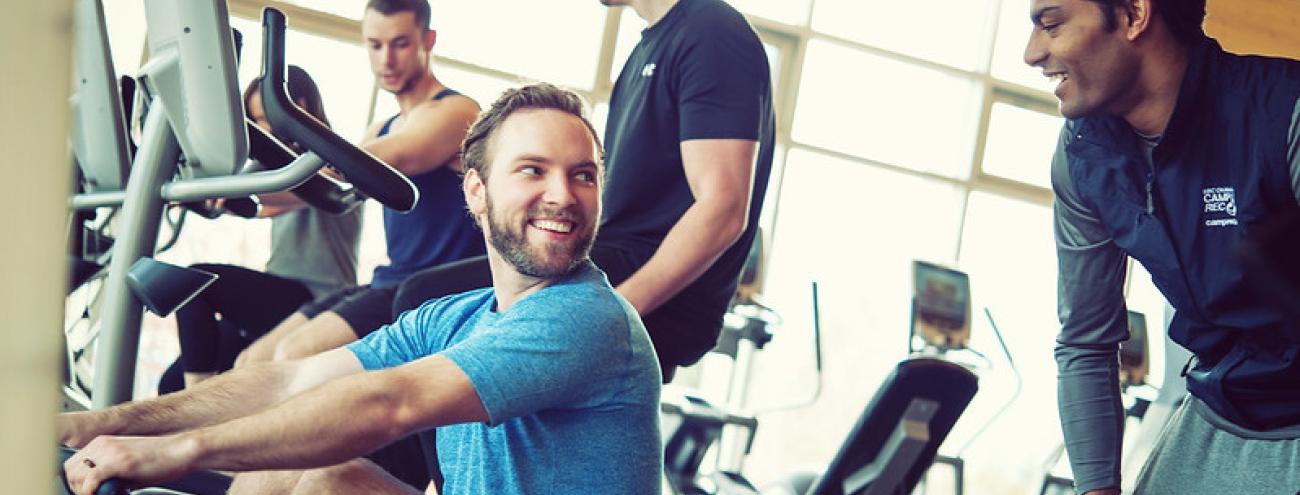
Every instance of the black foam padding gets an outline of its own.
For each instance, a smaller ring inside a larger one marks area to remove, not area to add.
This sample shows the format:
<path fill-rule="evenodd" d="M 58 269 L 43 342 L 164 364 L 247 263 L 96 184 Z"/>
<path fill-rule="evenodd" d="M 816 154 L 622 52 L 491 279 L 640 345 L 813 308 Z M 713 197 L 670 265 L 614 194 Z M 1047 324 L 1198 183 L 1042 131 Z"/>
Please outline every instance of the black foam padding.
<path fill-rule="evenodd" d="M 344 213 L 360 203 L 360 198 L 356 198 L 355 189 L 350 186 L 334 181 L 319 174 L 314 174 L 290 191 L 313 207 L 332 214 Z M 246 120 L 249 138 L 249 156 L 270 169 L 279 169 L 291 163 L 298 156 L 292 150 L 250 120 Z"/>
<path fill-rule="evenodd" d="M 251 197 L 231 198 L 226 199 L 223 204 L 223 208 L 226 213 L 245 218 L 256 218 L 260 210 L 260 204 L 255 198 Z"/>
<path fill-rule="evenodd" d="M 129 288 L 136 297 L 154 314 L 165 317 L 182 306 L 216 280 L 217 275 L 201 270 L 173 265 L 146 257 L 141 257 L 133 263 L 127 274 L 126 281 Z"/>
<path fill-rule="evenodd" d="M 411 211 L 418 199 L 418 191 L 408 178 L 387 164 L 348 142 L 294 104 L 288 93 L 286 85 L 285 38 L 286 22 L 284 14 L 268 6 L 263 12 L 264 43 L 263 56 L 263 69 L 260 91 L 264 108 L 271 127 L 286 135 L 307 150 L 311 150 L 340 171 L 362 192 L 388 207 L 401 212 Z"/>
<path fill-rule="evenodd" d="M 938 402 L 939 408 L 928 425 L 930 438 L 917 462 L 910 466 L 898 493 L 910 493 L 932 463 L 938 448 L 978 390 L 977 379 L 973 372 L 957 364 L 940 359 L 924 357 L 906 360 L 899 364 L 880 386 L 828 468 L 810 493 L 816 495 L 843 495 L 843 483 L 846 477 L 874 461 L 902 418 L 907 407 L 916 397 Z"/>

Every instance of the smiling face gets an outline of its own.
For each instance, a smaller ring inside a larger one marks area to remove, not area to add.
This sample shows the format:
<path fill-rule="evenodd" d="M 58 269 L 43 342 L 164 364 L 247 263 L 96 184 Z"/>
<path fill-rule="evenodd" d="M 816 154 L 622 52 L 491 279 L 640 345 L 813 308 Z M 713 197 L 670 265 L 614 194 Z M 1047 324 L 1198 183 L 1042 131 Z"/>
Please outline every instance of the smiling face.
<path fill-rule="evenodd" d="M 576 116 L 553 109 L 519 110 L 505 119 L 492 135 L 486 177 L 471 169 L 466 172 L 465 185 L 468 206 L 483 227 L 493 250 L 521 274 L 538 278 L 554 278 L 568 273 L 587 259 L 600 215 L 600 170 L 594 137 L 586 125 Z"/>
<path fill-rule="evenodd" d="M 415 81 L 428 72 L 429 54 L 435 39 L 435 32 L 423 30 L 416 24 L 414 12 L 397 12 L 392 15 L 385 15 L 373 9 L 367 9 L 362 20 L 362 32 L 372 70 L 380 87 L 396 95 L 401 95 L 410 89 Z"/>
<path fill-rule="evenodd" d="M 1117 12 L 1118 26 L 1107 26 L 1103 8 L 1112 8 L 1089 0 L 1032 0 L 1031 17 L 1034 27 L 1025 50 L 1024 59 L 1027 64 L 1042 68 L 1044 75 L 1058 82 L 1054 92 L 1060 102 L 1060 111 L 1067 119 L 1100 114 L 1125 114 L 1134 103 L 1134 91 L 1139 71 L 1139 59 L 1127 35 L 1125 13 Z"/>

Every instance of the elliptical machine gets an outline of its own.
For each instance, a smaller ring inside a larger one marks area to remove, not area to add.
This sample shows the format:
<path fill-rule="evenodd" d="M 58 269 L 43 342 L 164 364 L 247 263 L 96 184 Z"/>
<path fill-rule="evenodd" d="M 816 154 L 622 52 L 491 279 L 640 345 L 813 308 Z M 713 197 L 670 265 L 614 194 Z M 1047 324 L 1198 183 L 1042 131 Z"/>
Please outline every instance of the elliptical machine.
<path fill-rule="evenodd" d="M 224 1 L 177 2 L 145 0 L 151 58 L 141 69 L 137 80 L 145 113 L 138 149 L 128 141 L 118 82 L 111 68 L 100 1 L 78 0 L 76 45 L 80 86 L 74 99 L 75 130 L 73 142 L 82 181 L 79 193 L 71 198 L 71 207 L 80 213 L 109 208 L 115 218 L 111 248 L 95 251 L 95 261 L 108 263 L 96 282 L 99 286 L 94 314 L 99 318 L 98 329 L 69 346 L 80 353 L 94 341 L 94 374 L 78 386 L 72 366 L 80 355 L 70 355 L 66 403 L 100 408 L 130 400 L 143 307 L 162 315 L 179 306 L 204 286 L 204 274 L 152 261 L 164 207 L 170 204 L 201 204 L 209 199 L 228 198 L 227 204 L 257 213 L 248 196 L 290 189 L 314 207 L 337 212 L 353 207 L 361 199 L 360 192 L 402 212 L 412 208 L 418 192 L 404 176 L 330 131 L 293 105 L 284 87 L 284 16 L 268 9 L 265 21 L 268 32 L 262 94 L 269 120 L 307 149 L 300 157 L 244 117 L 235 78 L 235 42 Z M 326 161 L 345 174 L 352 185 L 337 182 L 317 173 Z M 178 280 L 189 278 L 193 283 L 172 284 Z"/>
<path fill-rule="evenodd" d="M 407 211 L 415 205 L 419 193 L 405 176 L 340 137 L 293 104 L 285 86 L 285 15 L 270 7 L 263 12 L 264 45 L 260 93 L 270 123 L 308 150 L 299 156 L 244 117 L 235 80 L 235 33 L 230 29 L 224 0 L 187 1 L 145 0 L 151 58 L 140 71 L 139 84 L 148 106 L 138 150 L 129 151 L 117 86 L 109 60 L 100 0 L 78 0 L 76 49 L 81 85 L 73 102 L 80 134 L 73 139 L 83 184 L 70 203 L 75 211 L 111 208 L 117 218 L 112 246 L 99 254 L 108 260 L 107 275 L 98 276 L 102 314 L 95 351 L 93 388 L 82 391 L 71 376 L 64 386 L 65 403 L 72 407 L 107 407 L 130 399 L 143 307 L 162 315 L 183 304 L 211 278 L 152 260 L 164 206 L 173 203 L 198 203 L 217 198 L 248 199 L 249 195 L 290 190 L 314 207 L 338 213 L 356 205 L 362 193 L 395 210 Z M 165 488 L 137 490 L 133 493 L 224 493 L 230 479 L 217 473 L 199 472 L 171 483 Z M 326 161 L 346 176 L 352 185 L 337 182 L 317 173 Z M 120 482 L 102 484 L 98 493 L 125 493 Z M 174 285 L 183 278 L 200 283 Z M 95 160 L 96 156 L 112 156 L 112 160 Z"/>
<path fill-rule="evenodd" d="M 730 424 L 748 431 L 744 450 L 747 454 L 758 425 L 755 416 L 717 407 L 699 398 L 689 398 L 682 404 L 665 400 L 664 413 L 681 417 L 680 424 L 672 431 L 666 444 L 665 467 L 670 489 L 677 494 L 749 494 L 766 493 L 830 495 L 911 493 L 935 459 L 938 448 L 977 391 L 977 376 L 968 368 L 944 358 L 942 351 L 962 346 L 969 340 L 969 283 L 964 273 L 918 262 L 915 269 L 917 274 L 917 294 L 913 306 L 913 334 L 932 344 L 901 362 L 885 380 L 864 410 L 829 465 L 820 472 L 797 472 L 760 491 L 737 471 L 722 469 L 704 475 L 698 470 L 707 450 L 720 439 L 722 429 Z M 758 338 L 742 338 L 758 350 L 772 337 L 765 332 L 736 330 L 737 335 L 754 335 Z M 818 375 L 821 367 L 816 288 L 814 284 L 814 332 L 816 340 Z M 757 328 L 762 319 L 741 320 Z M 725 337 L 719 347 L 727 350 L 730 345 Z M 751 252 L 751 263 L 762 257 Z"/>

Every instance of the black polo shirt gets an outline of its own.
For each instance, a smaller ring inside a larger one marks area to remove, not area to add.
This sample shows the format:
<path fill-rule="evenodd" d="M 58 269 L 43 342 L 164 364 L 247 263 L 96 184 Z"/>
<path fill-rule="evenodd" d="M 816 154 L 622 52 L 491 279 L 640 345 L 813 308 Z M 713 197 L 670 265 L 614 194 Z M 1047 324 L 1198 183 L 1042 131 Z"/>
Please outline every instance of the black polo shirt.
<path fill-rule="evenodd" d="M 655 329 L 654 313 L 645 318 L 662 354 L 664 333 L 679 334 L 688 350 L 680 361 L 692 362 L 711 348 L 756 231 L 773 157 L 774 126 L 769 67 L 762 43 L 742 15 L 721 0 L 680 0 L 659 22 L 645 30 L 614 85 L 605 139 L 607 171 L 603 215 L 597 244 L 625 251 L 638 266 L 648 260 L 694 200 L 683 169 L 680 142 L 695 139 L 745 139 L 759 142 L 747 229 L 707 272 L 657 312 L 674 313 L 671 329 Z"/>

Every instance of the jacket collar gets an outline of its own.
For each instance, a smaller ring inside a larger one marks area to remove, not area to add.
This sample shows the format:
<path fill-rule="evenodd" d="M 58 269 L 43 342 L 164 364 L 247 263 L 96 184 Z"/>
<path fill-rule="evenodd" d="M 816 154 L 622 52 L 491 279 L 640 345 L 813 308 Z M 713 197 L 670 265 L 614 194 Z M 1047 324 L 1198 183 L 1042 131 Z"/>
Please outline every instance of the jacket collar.
<path fill-rule="evenodd" d="M 1187 66 L 1179 90 L 1179 95 L 1166 130 L 1161 139 L 1156 151 L 1188 139 L 1204 106 L 1215 93 L 1210 81 L 1214 60 L 1222 51 L 1216 40 L 1206 37 L 1193 44 L 1189 49 Z M 1114 149 L 1130 150 L 1138 144 L 1139 138 L 1128 123 L 1118 116 L 1107 115 L 1081 118 L 1074 121 L 1075 138 Z"/>
<path fill-rule="evenodd" d="M 1205 107 L 1210 104 L 1217 94 L 1212 82 L 1215 61 L 1223 52 L 1218 43 L 1213 38 L 1204 37 L 1189 48 L 1187 67 L 1180 87 L 1178 99 L 1165 132 L 1155 152 L 1159 153 L 1161 148 L 1175 146 L 1189 138 L 1194 139 L 1193 132 L 1197 125 Z"/>

